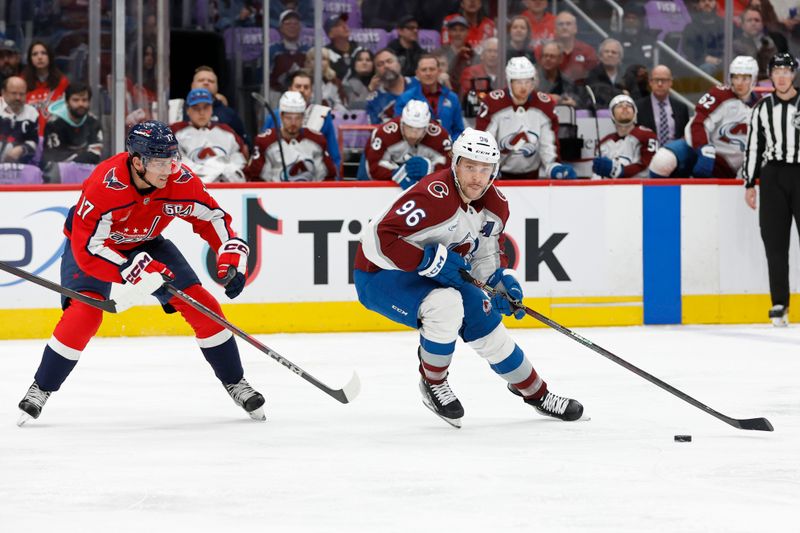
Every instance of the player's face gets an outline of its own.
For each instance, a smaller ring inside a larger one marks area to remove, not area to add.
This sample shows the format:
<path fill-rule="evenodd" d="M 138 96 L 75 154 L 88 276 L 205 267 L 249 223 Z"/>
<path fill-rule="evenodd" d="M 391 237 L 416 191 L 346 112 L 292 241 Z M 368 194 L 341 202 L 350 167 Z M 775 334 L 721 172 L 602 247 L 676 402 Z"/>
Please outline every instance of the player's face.
<path fill-rule="evenodd" d="M 740 98 L 745 98 L 750 94 L 752 77 L 750 75 L 738 74 L 733 74 L 731 77 L 731 84 L 733 92 Z"/>
<path fill-rule="evenodd" d="M 534 83 L 533 79 L 521 79 L 517 80 L 511 80 L 510 85 L 512 96 L 517 102 L 527 101 L 527 100 L 534 89 Z"/>
<path fill-rule="evenodd" d="M 294 78 L 289 90 L 292 91 L 300 92 L 308 104 L 310 102 L 312 95 L 312 84 L 311 79 L 304 76 L 298 76 Z"/>
<path fill-rule="evenodd" d="M 402 133 L 404 138 L 410 145 L 415 146 L 422 140 L 425 134 L 425 128 L 419 128 L 413 127 L 403 124 L 401 124 Z"/>
<path fill-rule="evenodd" d="M 298 135 L 302 126 L 304 115 L 301 113 L 281 113 L 281 123 L 284 134 L 290 137 L 294 137 Z"/>
<path fill-rule="evenodd" d="M 211 104 L 205 103 L 200 103 L 187 108 L 187 114 L 193 126 L 197 128 L 202 128 L 207 127 L 211 120 L 213 108 Z"/>
<path fill-rule="evenodd" d="M 630 124 L 634 119 L 635 112 L 633 106 L 626 102 L 624 102 L 614 106 L 614 117 L 617 123 L 624 125 Z"/>
<path fill-rule="evenodd" d="M 461 157 L 460 157 L 456 165 L 456 177 L 460 187 L 461 193 L 467 200 L 471 201 L 480 198 L 490 181 L 494 165 Z"/>
<path fill-rule="evenodd" d="M 90 99 L 87 91 L 85 91 L 80 93 L 72 94 L 67 101 L 69 112 L 75 118 L 79 119 L 85 116 L 88 112 Z"/>
<path fill-rule="evenodd" d="M 143 161 L 138 158 L 134 158 L 134 165 L 139 171 L 143 165 L 146 183 L 162 190 L 167 185 L 169 176 L 179 170 L 181 158 L 178 154 L 174 157 L 170 158 L 150 158 Z"/>
<path fill-rule="evenodd" d="M 770 78 L 777 92 L 783 93 L 788 91 L 792 85 L 795 73 L 788 67 L 775 67 L 770 74 Z"/>

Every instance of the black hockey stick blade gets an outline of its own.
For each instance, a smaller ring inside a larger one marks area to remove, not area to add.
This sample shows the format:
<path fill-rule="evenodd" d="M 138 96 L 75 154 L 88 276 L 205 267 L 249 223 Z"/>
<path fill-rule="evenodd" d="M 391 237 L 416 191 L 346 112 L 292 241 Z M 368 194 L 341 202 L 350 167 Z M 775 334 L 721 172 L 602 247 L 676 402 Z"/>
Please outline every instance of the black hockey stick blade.
<path fill-rule="evenodd" d="M 360 379 L 355 371 L 349 382 L 343 387 L 339 389 L 333 389 L 320 381 L 275 351 L 265 345 L 182 291 L 169 284 L 165 284 L 166 290 L 221 326 L 227 329 L 263 353 L 267 355 L 300 377 L 343 404 L 349 403 L 356 398 L 360 391 Z"/>
<path fill-rule="evenodd" d="M 504 293 L 489 286 L 473 277 L 466 270 L 461 270 L 461 274 L 464 279 L 484 291 L 491 296 L 500 295 L 507 299 L 516 309 L 520 309 L 530 316 L 583 345 L 681 399 L 732 426 L 739 429 L 765 431 L 773 431 L 773 425 L 765 418 L 741 419 L 735 419 L 718 412 L 710 407 L 679 390 L 667 383 L 643 370 L 549 318 L 526 306 L 521 302 L 510 298 Z"/>
<path fill-rule="evenodd" d="M 102 300 L 90 297 L 62 286 L 49 280 L 40 277 L 1 261 L 0 262 L 0 269 L 21 278 L 53 291 L 60 293 L 64 296 L 110 313 L 117 313 L 116 304 L 115 300 Z"/>

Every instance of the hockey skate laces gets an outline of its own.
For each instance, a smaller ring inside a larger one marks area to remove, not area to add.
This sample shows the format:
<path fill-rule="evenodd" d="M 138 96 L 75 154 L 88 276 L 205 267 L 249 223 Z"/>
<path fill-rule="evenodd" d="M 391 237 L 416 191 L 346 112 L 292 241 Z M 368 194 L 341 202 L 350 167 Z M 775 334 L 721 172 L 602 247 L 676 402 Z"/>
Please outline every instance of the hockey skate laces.
<path fill-rule="evenodd" d="M 553 394 L 548 392 L 542 403 L 542 406 L 545 410 L 561 415 L 564 413 L 567 407 L 569 400 Z"/>
<path fill-rule="evenodd" d="M 46 391 L 41 390 L 38 386 L 34 385 L 30 387 L 25 399 L 36 405 L 41 408 L 45 403 L 49 397 L 50 393 Z"/>
<path fill-rule="evenodd" d="M 450 388 L 448 383 L 446 381 L 442 383 L 430 386 L 431 390 L 442 405 L 447 405 L 452 402 L 457 400 L 457 398 Z"/>
<path fill-rule="evenodd" d="M 233 399 L 237 402 L 242 403 L 257 392 L 250 386 L 248 382 L 243 379 L 237 383 L 224 385 Z"/>

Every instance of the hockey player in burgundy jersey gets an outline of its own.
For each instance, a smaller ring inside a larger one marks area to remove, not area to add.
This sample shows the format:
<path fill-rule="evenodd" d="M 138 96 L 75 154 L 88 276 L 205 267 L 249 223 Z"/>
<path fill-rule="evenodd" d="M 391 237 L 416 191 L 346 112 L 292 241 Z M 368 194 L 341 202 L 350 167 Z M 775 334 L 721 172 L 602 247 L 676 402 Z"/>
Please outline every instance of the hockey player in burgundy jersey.
<path fill-rule="evenodd" d="M 162 288 L 165 280 L 222 316 L 220 304 L 201 284 L 197 276 L 176 246 L 160 234 L 176 218 L 185 219 L 216 253 L 219 279 L 230 277 L 224 289 L 229 298 L 237 297 L 245 286 L 248 248 L 231 229 L 231 219 L 208 193 L 199 178 L 187 167 L 180 164 L 177 139 L 165 123 L 151 121 L 134 125 L 127 137 L 127 151 L 102 161 L 84 183 L 78 203 L 69 211 L 64 230 L 67 240 L 61 259 L 61 282 L 63 286 L 94 298 L 108 299 L 112 283 L 124 283 L 128 290 L 117 300 L 118 308 L 124 307 L 124 299 L 135 300 L 152 292 L 167 312 L 179 312 L 193 329 L 202 353 L 234 401 L 256 420 L 264 420 L 263 397 L 245 381 L 236 343 L 231 333 Z M 103 317 L 100 309 L 69 299 L 62 299 L 63 314 L 46 346 L 33 383 L 19 405 L 22 412 L 18 426 L 38 416 L 51 393 L 58 390 L 75 366 L 82 352 L 101 324 Z"/>
<path fill-rule="evenodd" d="M 758 98 L 752 91 L 757 81 L 758 63 L 754 58 L 747 56 L 737 56 L 729 66 L 729 86 L 715 86 L 699 100 L 695 108 L 695 117 L 686 125 L 685 138 L 672 141 L 660 148 L 651 161 L 649 169 L 651 177 L 700 177 L 735 178 L 740 175 L 744 160 L 744 154 L 752 109 Z"/>
<path fill-rule="evenodd" d="M 574 169 L 569 165 L 559 162 L 558 128 L 559 123 L 554 111 L 555 104 L 548 95 L 535 91 L 536 81 L 536 69 L 526 57 L 510 58 L 506 66 L 506 76 L 509 85 L 508 89 L 496 90 L 489 93 L 482 103 L 476 121 L 476 129 L 487 131 L 497 139 L 501 155 L 500 178 L 536 179 L 540 177 L 556 179 L 577 177 Z"/>
<path fill-rule="evenodd" d="M 592 170 L 596 177 L 603 178 L 621 178 L 648 177 L 647 169 L 650 162 L 657 149 L 658 142 L 656 134 L 651 129 L 636 124 L 637 116 L 637 109 L 634 101 L 629 95 L 618 95 L 611 100 L 609 108 L 616 132 L 608 135 L 600 141 L 600 156 L 593 160 Z"/>
<path fill-rule="evenodd" d="M 450 160 L 451 141 L 446 131 L 435 121 L 431 121 L 430 108 L 426 102 L 411 100 L 403 109 L 401 117 L 392 119 L 373 131 L 364 154 L 367 177 L 376 180 L 393 180 L 405 190 L 433 171 L 438 171 L 448 167 Z"/>
<path fill-rule="evenodd" d="M 460 427 L 464 409 L 448 384 L 448 370 L 459 335 L 508 383 L 509 389 L 543 414 L 565 420 L 579 419 L 584 409 L 578 401 L 553 395 L 501 322 L 501 313 L 521 319 L 525 312 L 513 309 L 507 299 L 499 296 L 490 300 L 483 291 L 465 281 L 459 273 L 462 269 L 520 301 L 522 290 L 514 271 L 507 268 L 507 259 L 503 252 L 504 230 L 509 213 L 507 200 L 493 184 L 498 172 L 500 154 L 494 138 L 488 133 L 469 128 L 453 143 L 451 168 L 431 174 L 407 190 L 386 209 L 372 220 L 364 232 L 356 257 L 354 278 L 359 300 L 364 306 L 397 322 L 419 330 L 420 389 L 426 406 L 453 426 Z"/>
<path fill-rule="evenodd" d="M 326 137 L 303 126 L 303 122 L 307 105 L 301 93 L 294 91 L 287 91 L 281 97 L 279 102 L 281 123 L 280 129 L 272 128 L 266 130 L 256 137 L 253 153 L 245 170 L 245 175 L 249 181 L 289 182 L 333 180 L 336 176 L 336 169 L 328 150 Z M 280 135 L 281 141 L 277 142 Z"/>

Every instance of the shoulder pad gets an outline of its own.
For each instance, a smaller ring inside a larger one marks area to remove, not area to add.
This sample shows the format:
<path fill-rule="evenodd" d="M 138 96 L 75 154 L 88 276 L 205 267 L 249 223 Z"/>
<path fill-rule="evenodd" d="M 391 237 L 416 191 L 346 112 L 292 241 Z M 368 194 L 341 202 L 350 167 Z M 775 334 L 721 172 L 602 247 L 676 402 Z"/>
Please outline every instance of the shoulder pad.
<path fill-rule="evenodd" d="M 552 101 L 552 100 L 548 94 L 541 92 L 537 92 L 537 95 L 540 101 L 547 103 L 553 102 Z"/>

